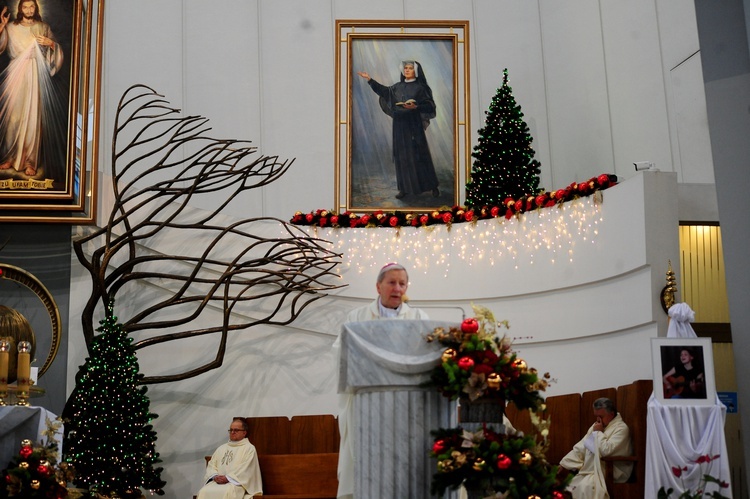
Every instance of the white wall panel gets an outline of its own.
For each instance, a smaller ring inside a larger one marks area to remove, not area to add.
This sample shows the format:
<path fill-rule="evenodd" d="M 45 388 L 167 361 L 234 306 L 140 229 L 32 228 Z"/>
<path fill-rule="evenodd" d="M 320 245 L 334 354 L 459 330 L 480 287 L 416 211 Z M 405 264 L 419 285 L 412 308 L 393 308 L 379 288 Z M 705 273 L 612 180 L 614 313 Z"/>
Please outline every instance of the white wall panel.
<path fill-rule="evenodd" d="M 679 152 L 679 180 L 686 183 L 703 184 L 714 184 L 713 164 L 706 106 L 706 96 L 702 79 L 702 72 L 700 55 L 696 54 L 670 72 L 669 82 L 674 104 L 670 111 L 670 117 L 677 134 L 677 148 Z"/>
<path fill-rule="evenodd" d="M 335 74 L 334 57 L 334 40 L 335 24 L 331 18 L 330 3 L 326 0 L 289 0 L 284 2 L 266 1 L 261 3 L 259 24 L 262 42 L 260 54 L 263 122 L 263 154 L 279 155 L 283 158 L 297 158 L 290 171 L 278 181 L 266 188 L 265 215 L 288 219 L 297 210 L 311 206 L 328 207 L 332 204 L 334 163 L 333 144 L 335 92 L 333 83 Z"/>
<path fill-rule="evenodd" d="M 627 2 L 605 2 L 601 3 L 608 92 L 610 104 L 615 165 L 614 170 L 620 177 L 627 178 L 634 174 L 633 161 L 653 161 L 661 171 L 673 171 L 665 90 L 660 51 L 651 49 L 659 46 L 659 37 L 655 6 L 651 0 L 634 0 Z"/>
<path fill-rule="evenodd" d="M 696 20 L 695 2 L 674 2 L 670 0 L 656 0 L 655 4 L 658 20 L 658 28 L 660 47 L 665 69 L 673 68 L 700 50 Z"/>
<path fill-rule="evenodd" d="M 612 141 L 600 10 L 597 0 L 577 0 L 565 2 L 545 1 L 540 2 L 543 50 L 550 136 L 550 148 L 555 184 L 584 180 L 603 171 L 609 171 L 613 163 Z"/>
<path fill-rule="evenodd" d="M 472 74 L 476 80 L 476 90 L 472 98 L 472 141 L 476 145 L 479 129 L 485 125 L 485 114 L 497 90 L 502 86 L 503 69 L 508 68 L 510 85 L 517 104 L 521 106 L 527 124 L 534 140 L 532 144 L 536 154 L 535 158 L 541 163 L 540 186 L 549 191 L 564 187 L 565 181 L 554 182 L 550 155 L 548 122 L 539 7 L 538 2 L 498 2 L 494 0 L 479 0 L 475 2 L 475 22 L 472 28 L 472 62 Z"/>

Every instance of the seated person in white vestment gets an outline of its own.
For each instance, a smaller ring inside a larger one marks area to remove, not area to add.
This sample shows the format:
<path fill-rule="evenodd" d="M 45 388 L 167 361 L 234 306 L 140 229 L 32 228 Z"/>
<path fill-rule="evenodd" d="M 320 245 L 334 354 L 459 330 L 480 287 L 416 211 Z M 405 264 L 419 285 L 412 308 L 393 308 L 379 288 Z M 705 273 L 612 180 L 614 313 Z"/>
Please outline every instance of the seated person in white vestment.
<path fill-rule="evenodd" d="M 246 421 L 241 418 L 234 418 L 229 429 L 229 441 L 218 448 L 213 454 L 206 468 L 204 479 L 205 485 L 200 489 L 197 499 L 238 499 L 249 498 L 262 493 L 262 480 L 256 450 L 247 438 L 248 427 Z"/>
<path fill-rule="evenodd" d="M 571 471 L 577 472 L 570 484 L 569 488 L 574 499 L 603 499 L 609 497 L 605 484 L 604 469 L 605 464 L 600 458 L 611 456 L 631 456 L 633 452 L 629 429 L 618 413 L 613 402 L 607 398 L 598 398 L 593 405 L 593 412 L 596 420 L 587 433 L 561 461 L 559 466 Z M 613 473 L 615 483 L 626 483 L 632 472 L 633 462 L 615 462 Z"/>
<path fill-rule="evenodd" d="M 407 299 L 406 294 L 409 282 L 408 274 L 405 268 L 397 263 L 388 263 L 380 269 L 376 281 L 377 298 L 369 304 L 352 310 L 347 316 L 346 322 L 357 322 L 386 319 L 425 320 L 429 319 L 426 313 L 419 309 L 411 307 L 406 303 Z M 348 433 L 348 423 L 352 409 L 352 397 L 346 393 L 339 397 L 339 427 L 341 439 L 340 444 L 338 472 L 339 485 L 337 497 L 341 499 L 348 499 L 353 497 L 354 477 L 354 460 L 352 448 L 353 443 Z M 333 347 L 339 349 L 338 339 Z"/>

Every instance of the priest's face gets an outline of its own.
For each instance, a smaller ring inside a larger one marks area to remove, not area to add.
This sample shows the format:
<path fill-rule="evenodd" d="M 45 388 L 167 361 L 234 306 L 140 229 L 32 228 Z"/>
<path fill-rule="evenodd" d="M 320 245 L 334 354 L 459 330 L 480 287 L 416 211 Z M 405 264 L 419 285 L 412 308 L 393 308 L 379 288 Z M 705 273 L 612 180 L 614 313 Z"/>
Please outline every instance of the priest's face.
<path fill-rule="evenodd" d="M 230 440 L 233 441 L 240 441 L 246 437 L 246 432 L 244 429 L 242 424 L 238 421 L 233 421 L 230 426 L 229 432 Z"/>
<path fill-rule="evenodd" d="M 600 409 L 595 409 L 594 414 L 596 421 L 601 423 L 605 429 L 608 424 L 610 423 L 615 416 L 615 413 L 608 412 L 604 407 Z"/>
<path fill-rule="evenodd" d="M 386 272 L 383 278 L 376 286 L 380 299 L 382 305 L 388 308 L 396 309 L 401 305 L 408 286 L 408 277 L 406 271 L 402 270 L 391 270 Z"/>

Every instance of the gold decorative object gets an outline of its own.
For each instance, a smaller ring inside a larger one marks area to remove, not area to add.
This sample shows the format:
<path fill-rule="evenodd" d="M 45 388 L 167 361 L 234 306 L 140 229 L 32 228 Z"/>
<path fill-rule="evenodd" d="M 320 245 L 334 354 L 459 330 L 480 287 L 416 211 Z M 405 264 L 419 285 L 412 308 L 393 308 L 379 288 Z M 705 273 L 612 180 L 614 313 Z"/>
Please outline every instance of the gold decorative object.
<path fill-rule="evenodd" d="M 494 372 L 490 373 L 487 377 L 487 384 L 490 389 L 497 390 L 500 388 L 501 384 L 501 378 L 499 374 Z"/>
<path fill-rule="evenodd" d="M 525 450 L 521 452 L 519 459 L 519 463 L 522 465 L 527 466 L 531 465 L 532 461 L 533 461 L 533 457 L 529 451 Z"/>
<path fill-rule="evenodd" d="M 442 357 L 441 356 L 443 362 L 447 362 L 448 361 L 456 358 L 457 353 L 454 349 L 450 348 L 448 348 L 443 352 Z"/>
<path fill-rule="evenodd" d="M 671 260 L 668 260 L 668 269 L 666 273 L 666 285 L 662 290 L 660 294 L 660 302 L 665 313 L 668 313 L 669 308 L 676 303 L 675 296 L 677 292 L 676 277 L 671 264 Z"/>
<path fill-rule="evenodd" d="M 527 369 L 527 363 L 522 359 L 517 359 L 513 362 L 513 366 L 524 373 Z"/>

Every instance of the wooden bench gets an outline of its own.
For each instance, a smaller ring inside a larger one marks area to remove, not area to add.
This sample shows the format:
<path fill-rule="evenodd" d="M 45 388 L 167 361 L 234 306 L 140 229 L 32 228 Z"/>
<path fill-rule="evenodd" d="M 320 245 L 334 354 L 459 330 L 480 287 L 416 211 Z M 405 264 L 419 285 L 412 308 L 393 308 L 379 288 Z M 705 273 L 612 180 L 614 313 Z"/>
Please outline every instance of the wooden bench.
<path fill-rule="evenodd" d="M 339 437 L 338 422 L 333 415 L 312 415 L 312 416 L 276 417 L 267 417 L 245 418 L 249 429 L 247 437 L 256 448 L 263 485 L 263 494 L 254 497 L 266 499 L 336 499 L 338 484 L 337 476 Z M 211 456 L 206 456 L 207 464 Z"/>
<path fill-rule="evenodd" d="M 552 463 L 558 463 L 585 434 L 593 423 L 593 403 L 597 398 L 606 397 L 615 401 L 618 411 L 629 427 L 633 443 L 634 455 L 630 456 L 603 458 L 607 464 L 605 476 L 609 493 L 611 499 L 642 499 L 644 495 L 647 418 L 647 402 L 653 390 L 652 379 L 635 381 L 635 382 L 615 388 L 606 388 L 582 393 L 547 397 L 546 401 L 547 411 L 551 418 L 547 459 Z M 529 433 L 535 433 L 528 411 L 519 411 L 510 403 L 506 410 L 507 417 L 517 429 Z M 611 461 L 634 461 L 634 469 L 629 481 L 625 483 L 614 483 Z"/>

